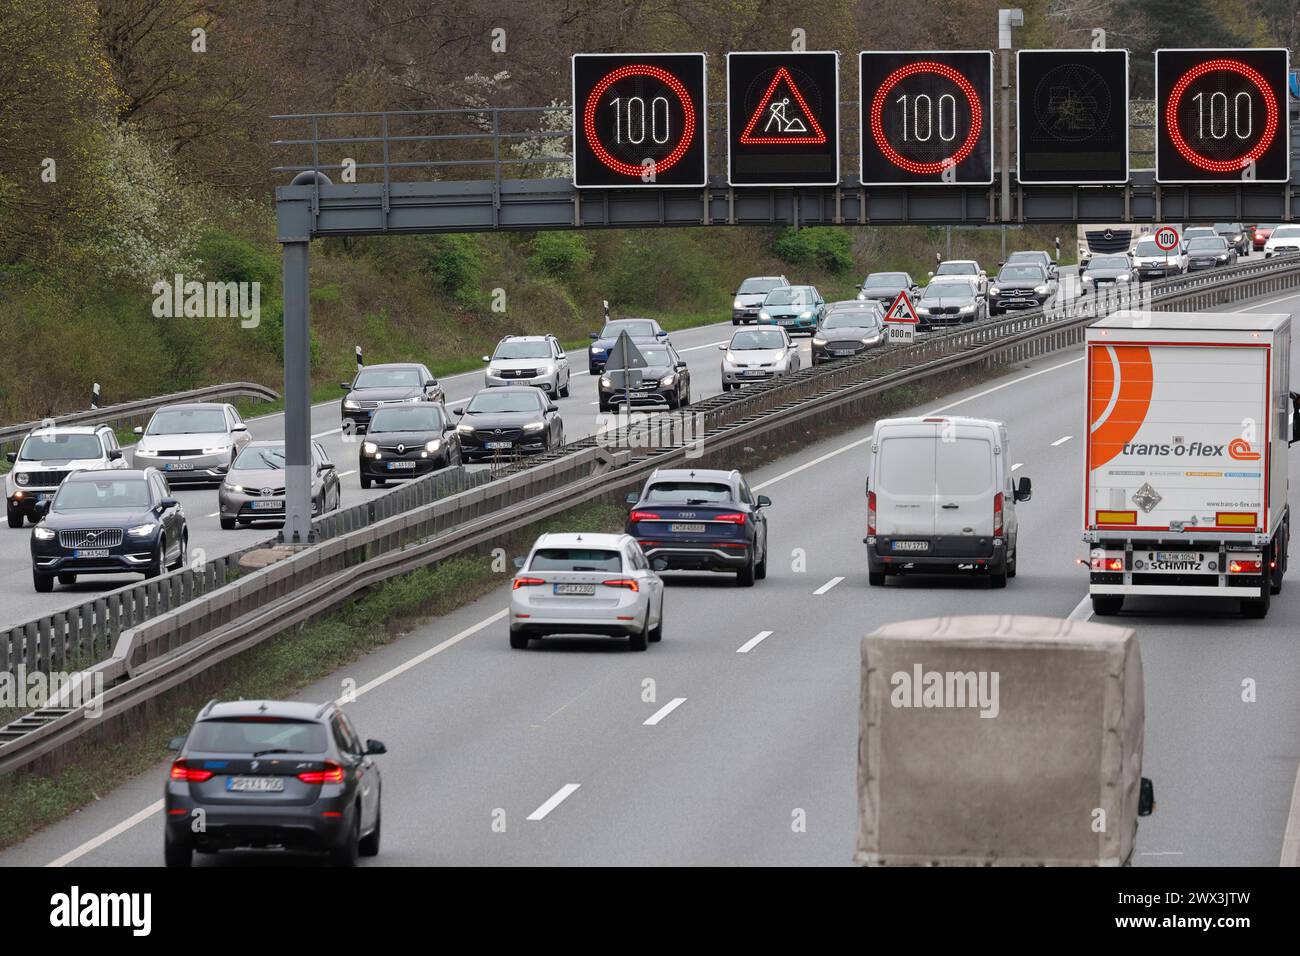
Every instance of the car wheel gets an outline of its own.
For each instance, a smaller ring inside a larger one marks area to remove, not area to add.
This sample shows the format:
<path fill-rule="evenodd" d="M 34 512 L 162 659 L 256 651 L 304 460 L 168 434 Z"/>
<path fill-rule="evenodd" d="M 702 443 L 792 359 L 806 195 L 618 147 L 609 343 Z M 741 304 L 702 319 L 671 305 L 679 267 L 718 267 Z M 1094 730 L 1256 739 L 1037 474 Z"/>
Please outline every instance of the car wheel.
<path fill-rule="evenodd" d="M 753 587 L 755 580 L 755 563 L 752 554 L 746 566 L 740 569 L 737 573 L 737 585 L 741 587 Z"/>
<path fill-rule="evenodd" d="M 222 517 L 220 519 L 220 527 L 224 530 L 234 530 L 236 526 L 236 519 L 232 518 Z"/>
<path fill-rule="evenodd" d="M 12 529 L 21 528 L 23 524 L 24 516 L 21 511 L 9 510 L 7 513 L 8 526 Z"/>
<path fill-rule="evenodd" d="M 164 861 L 166 866 L 170 868 L 189 868 L 192 864 L 193 850 L 190 844 L 173 838 L 169 831 L 164 838 Z"/>
<path fill-rule="evenodd" d="M 767 575 L 768 554 L 765 549 L 762 560 L 755 565 L 755 580 L 764 580 Z"/>
<path fill-rule="evenodd" d="M 169 569 L 179 569 L 185 565 L 188 554 L 188 530 L 186 529 L 182 534 L 181 542 L 176 561 L 174 564 L 169 566 Z"/>
<path fill-rule="evenodd" d="M 1118 614 L 1122 608 L 1124 601 L 1123 595 L 1093 595 L 1091 599 L 1094 614 L 1098 616 L 1113 616 Z"/>
<path fill-rule="evenodd" d="M 1279 534 L 1273 552 L 1273 559 L 1275 563 L 1270 580 L 1270 589 L 1272 594 L 1278 594 L 1282 590 L 1284 573 L 1286 569 L 1287 541 L 1286 524 Z"/>
<path fill-rule="evenodd" d="M 146 567 L 143 573 L 145 578 L 148 579 L 157 577 L 161 574 L 166 562 L 166 553 L 167 547 L 165 535 L 160 537 L 154 561 Z"/>
<path fill-rule="evenodd" d="M 663 635 L 663 610 L 661 602 L 660 611 L 660 618 L 658 624 L 648 632 L 648 640 L 651 642 L 661 642 Z"/>
<path fill-rule="evenodd" d="M 690 388 L 688 383 L 683 397 L 678 407 L 690 406 L 692 400 Z"/>
<path fill-rule="evenodd" d="M 74 585 L 77 580 L 77 574 L 68 572 L 58 574 L 57 578 L 59 583 L 66 586 Z"/>
<path fill-rule="evenodd" d="M 530 639 L 528 633 L 521 631 L 516 631 L 512 629 L 509 636 L 511 649 L 528 649 Z"/>
<path fill-rule="evenodd" d="M 877 587 L 885 585 L 886 579 L 886 573 L 883 571 L 872 571 L 868 570 L 868 580 L 869 586 Z"/>
<path fill-rule="evenodd" d="M 732 321 L 733 326 L 738 326 L 741 324 L 740 320 L 734 317 L 733 316 Z"/>
<path fill-rule="evenodd" d="M 39 593 L 48 593 L 53 590 L 54 580 L 54 576 L 33 571 L 33 583 L 35 591 Z"/>
<path fill-rule="evenodd" d="M 362 489 L 367 490 L 371 487 L 372 480 L 369 476 L 362 474 L 359 479 L 360 483 Z"/>
<path fill-rule="evenodd" d="M 649 619 L 649 612 L 647 608 L 647 614 L 645 624 L 639 632 L 629 635 L 629 649 L 636 652 L 645 651 L 648 646 L 650 631 L 648 623 Z"/>
<path fill-rule="evenodd" d="M 559 389 L 559 397 L 564 398 L 568 398 L 570 395 L 570 383 L 566 379 L 565 385 Z"/>
<path fill-rule="evenodd" d="M 358 848 L 359 855 L 363 857 L 374 857 L 378 855 L 380 850 L 382 814 L 382 808 L 377 813 L 374 829 L 370 834 L 359 841 Z"/>
<path fill-rule="evenodd" d="M 359 852 L 360 805 L 354 808 L 354 822 L 348 834 L 340 845 L 331 849 L 330 854 L 331 861 L 335 866 L 344 867 L 350 867 L 355 866 Z"/>
<path fill-rule="evenodd" d="M 1007 565 L 1007 578 L 1016 578 L 1018 556 L 1018 546 L 1013 549 L 1009 555 Z"/>

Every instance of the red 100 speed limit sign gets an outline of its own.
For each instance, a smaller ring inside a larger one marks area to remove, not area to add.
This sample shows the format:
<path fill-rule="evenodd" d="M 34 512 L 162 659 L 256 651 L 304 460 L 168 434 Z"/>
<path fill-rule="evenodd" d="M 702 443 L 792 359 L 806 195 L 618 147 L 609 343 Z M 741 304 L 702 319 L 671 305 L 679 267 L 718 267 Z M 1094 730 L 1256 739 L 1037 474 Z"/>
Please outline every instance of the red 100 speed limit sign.
<path fill-rule="evenodd" d="M 1179 234 L 1177 230 L 1172 227 L 1165 226 L 1157 230 L 1154 235 L 1154 240 L 1158 248 L 1166 252 L 1174 250 L 1179 244 Z"/>

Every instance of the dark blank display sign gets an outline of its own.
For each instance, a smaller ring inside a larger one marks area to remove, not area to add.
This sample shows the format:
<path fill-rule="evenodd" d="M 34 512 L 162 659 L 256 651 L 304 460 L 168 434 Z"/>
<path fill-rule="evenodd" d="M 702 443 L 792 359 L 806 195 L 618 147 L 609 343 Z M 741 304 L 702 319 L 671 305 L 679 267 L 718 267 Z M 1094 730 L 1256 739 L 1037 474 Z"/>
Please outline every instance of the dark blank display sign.
<path fill-rule="evenodd" d="M 1128 53 L 1123 50 L 1020 50 L 1017 55 L 1017 92 L 1018 180 L 1024 184 L 1125 183 L 1128 179 Z"/>
<path fill-rule="evenodd" d="M 835 185 L 839 183 L 838 54 L 834 52 L 728 53 L 727 94 L 729 158 L 729 183 L 734 186 Z"/>
<path fill-rule="evenodd" d="M 577 54 L 572 57 L 573 93 L 574 186 L 579 187 L 701 187 L 707 183 L 705 55 L 688 54 Z"/>
<path fill-rule="evenodd" d="M 1289 134 L 1287 107 L 1289 57 L 1286 49 L 1221 49 L 1213 50 L 1156 50 L 1156 176 L 1163 183 L 1225 182 L 1286 182 L 1289 178 Z"/>

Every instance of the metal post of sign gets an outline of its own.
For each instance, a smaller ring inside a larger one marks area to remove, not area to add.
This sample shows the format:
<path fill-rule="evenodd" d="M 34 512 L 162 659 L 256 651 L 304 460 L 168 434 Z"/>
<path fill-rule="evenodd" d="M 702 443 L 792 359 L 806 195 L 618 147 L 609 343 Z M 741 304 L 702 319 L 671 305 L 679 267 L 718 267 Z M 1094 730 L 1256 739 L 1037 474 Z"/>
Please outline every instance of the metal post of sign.
<path fill-rule="evenodd" d="M 285 521 L 279 537 L 283 543 L 306 544 L 311 540 L 311 467 L 309 298 L 308 293 L 309 241 L 283 241 L 283 308 L 285 436 Z"/>
<path fill-rule="evenodd" d="M 1010 65 L 1012 45 L 1012 27 L 1024 26 L 1024 12 L 1018 8 L 1004 8 L 999 10 L 999 57 L 1001 61 L 1001 198 L 998 217 L 1004 222 L 1011 221 L 1010 163 Z"/>

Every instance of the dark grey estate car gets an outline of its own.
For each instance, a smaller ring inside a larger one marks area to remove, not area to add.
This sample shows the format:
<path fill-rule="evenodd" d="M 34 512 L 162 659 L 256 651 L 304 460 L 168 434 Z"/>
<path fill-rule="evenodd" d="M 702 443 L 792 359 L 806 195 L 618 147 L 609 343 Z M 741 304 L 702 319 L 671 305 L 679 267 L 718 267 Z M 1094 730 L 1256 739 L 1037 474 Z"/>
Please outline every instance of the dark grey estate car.
<path fill-rule="evenodd" d="M 324 704 L 270 701 L 212 702 L 204 706 L 187 736 L 172 740 L 169 748 L 179 752 L 170 769 L 164 792 L 165 816 L 164 857 L 167 867 L 190 867 L 193 852 L 212 853 L 225 849 L 266 848 L 325 851 L 337 865 L 353 866 L 358 856 L 376 856 L 380 848 L 382 787 L 379 769 L 371 758 L 387 751 L 377 740 L 361 740 L 344 712 L 332 701 Z"/>

